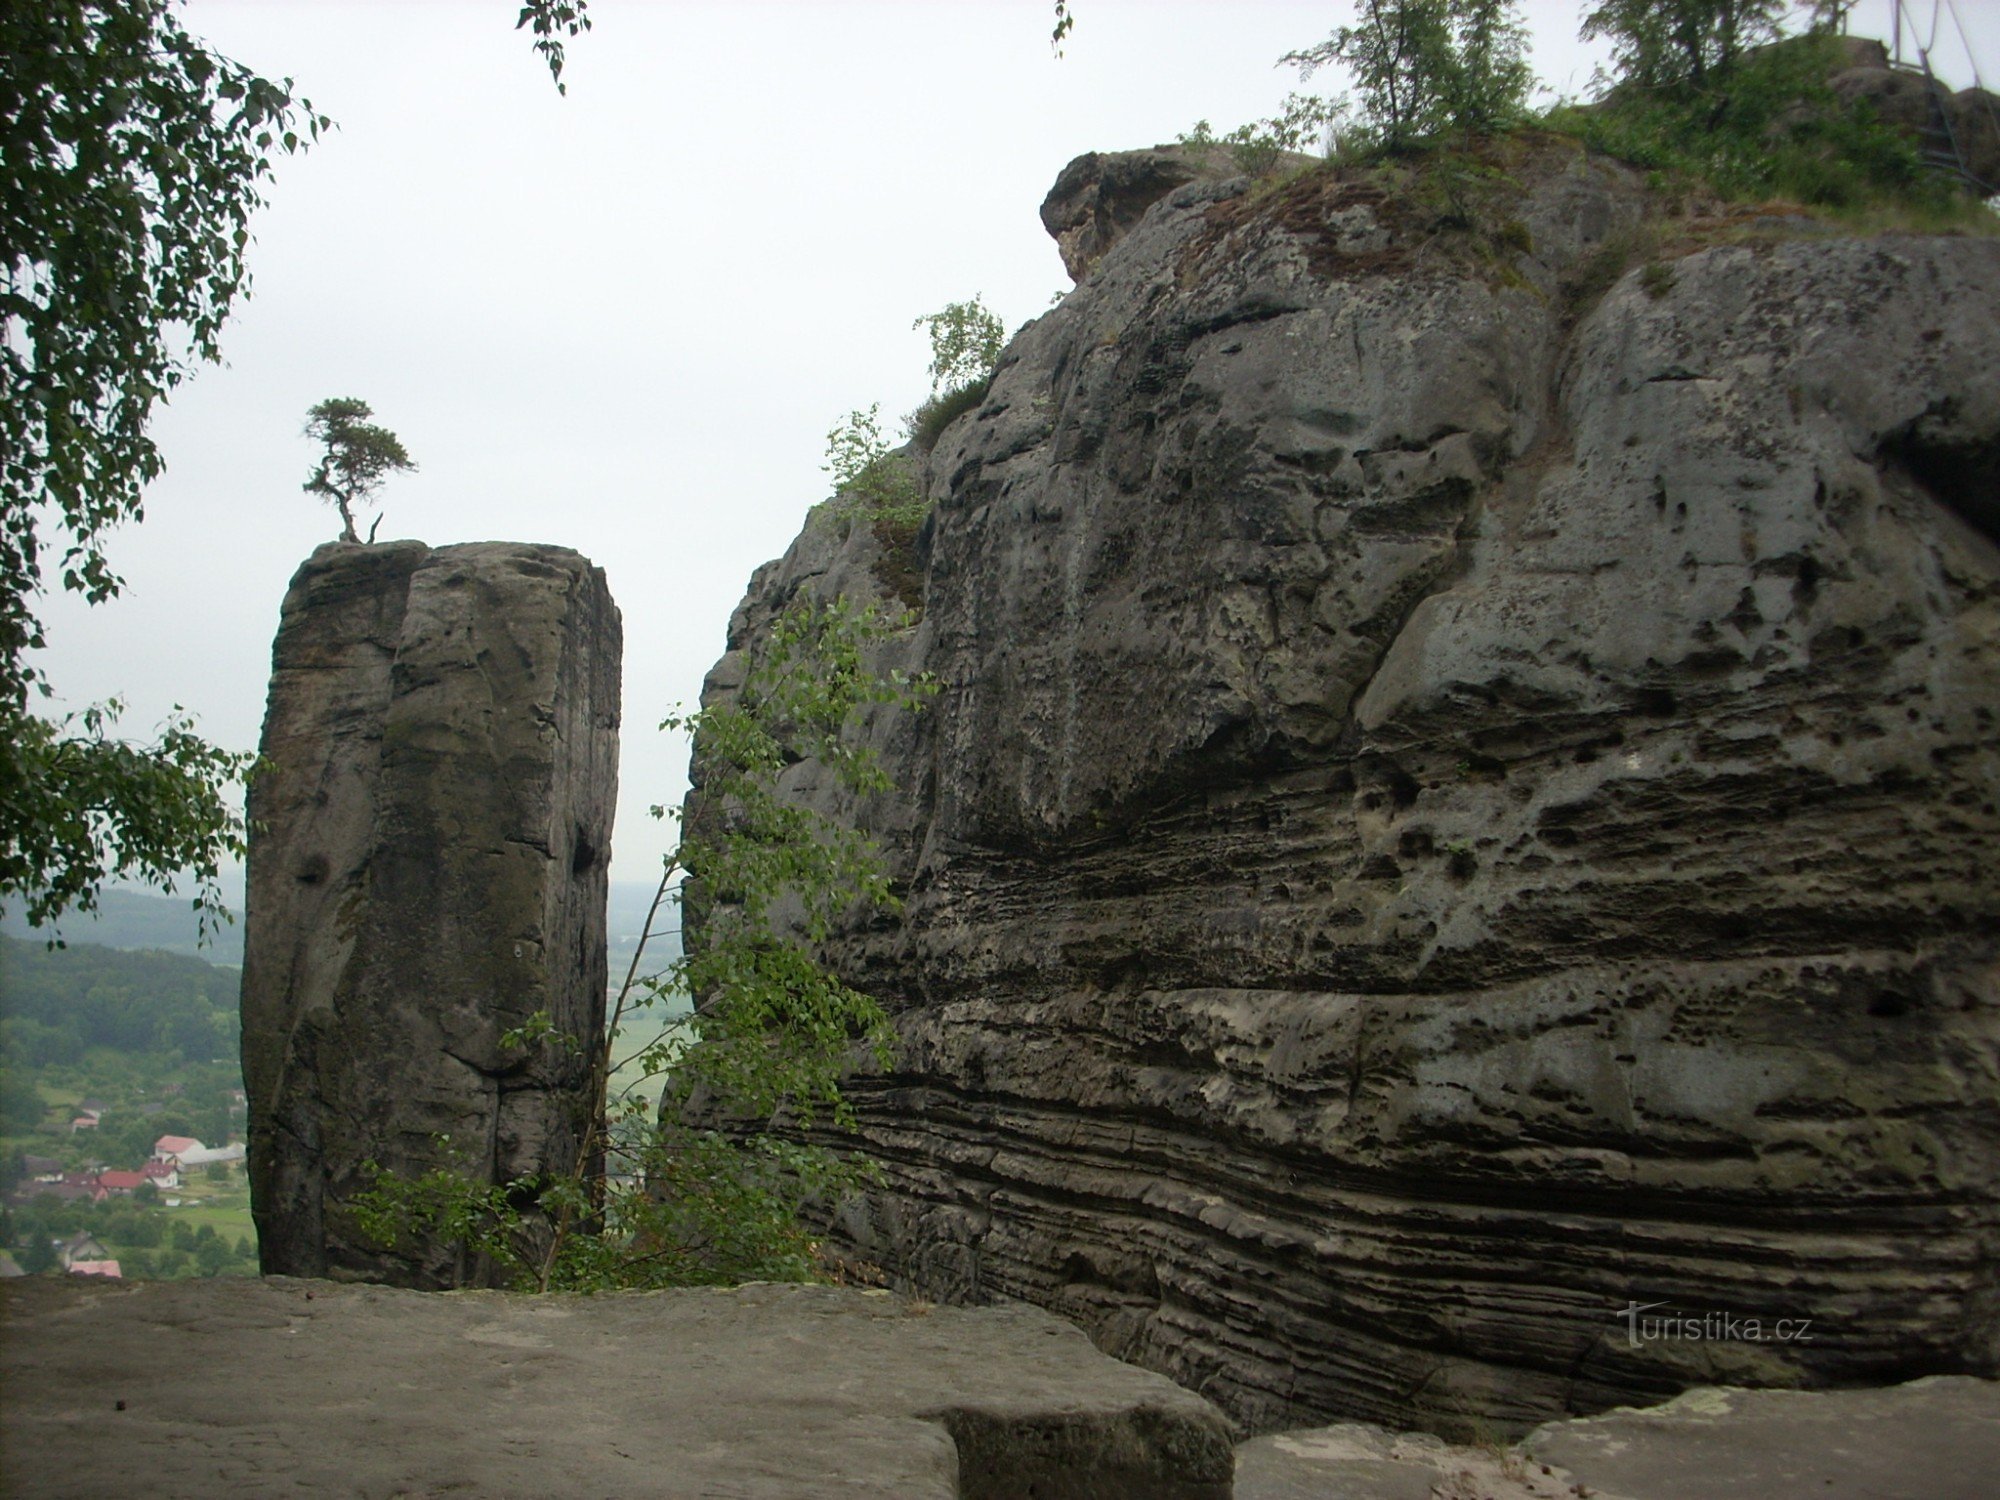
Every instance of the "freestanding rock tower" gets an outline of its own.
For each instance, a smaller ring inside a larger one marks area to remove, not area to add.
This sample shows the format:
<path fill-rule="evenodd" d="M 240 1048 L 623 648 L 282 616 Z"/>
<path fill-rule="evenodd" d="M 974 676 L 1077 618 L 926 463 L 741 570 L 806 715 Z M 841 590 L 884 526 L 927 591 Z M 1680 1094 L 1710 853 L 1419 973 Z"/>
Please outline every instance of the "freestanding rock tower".
<path fill-rule="evenodd" d="M 391 1256 L 361 1235 L 343 1205 L 366 1184 L 365 1162 L 408 1174 L 444 1164 L 497 1184 L 572 1160 L 588 1105 L 588 1052 L 502 1047 L 501 1036 L 540 1010 L 568 1034 L 594 1038 L 604 1024 L 606 871 L 615 797 L 622 629 L 601 570 L 572 550 L 491 542 L 441 548 L 400 543 L 321 546 L 295 576 L 284 603 L 261 748 L 266 767 L 252 782 L 243 1001 L 243 1059 L 250 1123 L 249 1164 L 263 1270 L 433 1287 L 484 1283 L 492 1273 L 444 1246 L 406 1247 Z"/>

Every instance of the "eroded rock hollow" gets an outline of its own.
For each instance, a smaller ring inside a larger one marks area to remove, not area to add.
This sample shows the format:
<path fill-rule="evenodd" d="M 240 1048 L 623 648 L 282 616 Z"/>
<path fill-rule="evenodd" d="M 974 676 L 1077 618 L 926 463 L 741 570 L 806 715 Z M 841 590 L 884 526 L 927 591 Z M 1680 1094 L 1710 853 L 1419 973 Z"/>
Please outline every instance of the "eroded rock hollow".
<path fill-rule="evenodd" d="M 1021 1298 L 1074 1316 L 1108 1350 L 1169 1373 L 1259 1429 L 1336 1416 L 1462 1431 L 1659 1398 L 1693 1383 L 1818 1384 L 2000 1368 L 2000 508 L 2000 240 L 1835 234 L 1803 221 L 1666 211 L 1634 174 L 1561 145 L 1525 143 L 1498 165 L 1517 187 L 1455 225 L 1339 171 L 1263 186 L 1102 158 L 1073 167 L 1045 213 L 1082 283 L 1013 340 L 985 401 L 921 458 L 934 513 L 914 545 L 924 613 L 886 661 L 942 680 L 929 713 L 871 722 L 900 792 L 852 807 L 810 763 L 788 773 L 796 794 L 877 831 L 907 895 L 902 921 L 848 934 L 834 958 L 895 1010 L 900 1060 L 853 1083 L 864 1139 L 887 1176 L 833 1226 L 840 1251 L 933 1298 Z M 801 592 L 869 592 L 895 570 L 873 530 L 816 523 L 752 582 L 710 693 L 727 694 L 772 614 Z M 1647 1335 L 1637 1305 L 1737 1319 L 1735 1336 Z"/>
<path fill-rule="evenodd" d="M 596 1037 L 604 1021 L 606 875 L 616 788 L 622 626 L 600 570 L 566 548 L 494 543 L 443 547 L 323 545 L 298 572 L 285 599 L 261 750 L 266 768 L 252 781 L 243 997 L 243 1052 L 253 1204 L 265 1272 L 374 1280 L 424 1287 L 483 1283 L 489 1270 L 445 1246 L 406 1243 L 393 1255 L 360 1231 L 347 1204 L 367 1184 L 366 1163 L 411 1176 L 442 1165 L 493 1185 L 573 1163 L 590 1103 L 587 1052 L 502 1046 L 502 1035 L 539 1012 L 571 1036 Z"/>

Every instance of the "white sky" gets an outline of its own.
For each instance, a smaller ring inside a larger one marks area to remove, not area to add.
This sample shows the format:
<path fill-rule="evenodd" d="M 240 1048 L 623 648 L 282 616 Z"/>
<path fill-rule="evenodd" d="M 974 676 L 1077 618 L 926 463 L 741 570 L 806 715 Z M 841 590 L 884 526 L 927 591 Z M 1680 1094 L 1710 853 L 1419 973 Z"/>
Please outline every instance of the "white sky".
<path fill-rule="evenodd" d="M 1014 329 L 1070 285 L 1036 210 L 1061 167 L 1076 154 L 1167 142 L 1205 116 L 1219 131 L 1272 112 L 1296 79 L 1273 60 L 1324 37 L 1350 7 L 1309 0 L 1082 0 L 1065 59 L 1051 58 L 1047 0 L 591 1 L 595 30 L 569 44 L 568 97 L 558 97 L 507 0 L 191 0 L 185 23 L 223 54 L 295 85 L 340 127 L 305 156 L 281 161 L 250 253 L 255 286 L 224 337 L 227 366 L 199 372 L 155 423 L 168 471 L 148 494 L 145 522 L 113 539 L 127 594 L 97 611 L 52 595 L 45 665 L 68 708 L 120 693 L 138 738 L 178 702 L 221 744 L 248 749 L 259 733 L 279 603 L 296 564 L 339 529 L 333 510 L 299 491 L 313 451 L 299 431 L 307 407 L 326 396 L 360 396 L 422 466 L 384 486 L 382 539 L 543 541 L 574 547 L 605 568 L 625 624 L 625 727 L 614 879 L 651 880 L 666 840 L 644 809 L 681 796 L 686 749 L 654 727 L 675 704 L 692 705 L 753 567 L 783 551 L 824 489 L 824 434 L 846 411 L 878 401 L 897 418 L 925 397 L 928 345 L 911 320 L 977 292 Z M 1580 0 L 1528 0 L 1537 72 L 1547 85 L 1582 94 L 1598 57 L 1574 39 Z M 2000 71 L 2000 0 L 1956 0 L 1982 66 Z M 1863 0 L 1850 29 L 1885 35 L 1890 0 Z M 1940 71 L 1962 85 L 1971 71 L 1946 21 Z"/>

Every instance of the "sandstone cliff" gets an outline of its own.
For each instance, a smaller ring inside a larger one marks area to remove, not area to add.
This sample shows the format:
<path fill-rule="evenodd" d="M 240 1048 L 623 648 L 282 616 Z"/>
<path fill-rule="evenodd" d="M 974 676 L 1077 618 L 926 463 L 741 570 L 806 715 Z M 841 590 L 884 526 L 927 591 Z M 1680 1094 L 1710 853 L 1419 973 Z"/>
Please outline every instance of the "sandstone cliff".
<path fill-rule="evenodd" d="M 899 1065 L 853 1086 L 885 1182 L 834 1226 L 842 1251 L 935 1298 L 1023 1298 L 1077 1318 L 1107 1350 L 1169 1373 L 1261 1429 L 1332 1415 L 1456 1430 L 1658 1398 L 1693 1383 L 1814 1384 L 2000 1368 L 2000 733 L 2000 239 L 1841 236 L 1786 219 L 1669 217 L 1633 173 L 1546 143 L 1500 163 L 1517 186 L 1455 220 L 1367 179 L 1322 172 L 1263 187 L 1107 158 L 1072 169 L 1044 216 L 1084 280 L 1009 347 L 983 407 L 949 427 L 925 465 L 934 514 L 916 541 L 924 616 L 891 655 L 943 681 L 930 714 L 872 722 L 902 793 L 848 808 L 810 763 L 788 773 L 796 793 L 879 831 L 908 896 L 900 926 L 850 934 L 836 959 L 896 1012 Z M 753 580 L 710 690 L 726 694 L 763 625 L 799 590 L 865 592 L 892 571 L 875 534 L 813 527 Z M 1633 1337 L 1623 1308 L 1761 1318 L 1761 1340 Z M 1775 1338 L 1778 1319 L 1811 1319 L 1811 1338 Z"/>
<path fill-rule="evenodd" d="M 491 543 L 439 548 L 404 541 L 380 546 L 327 544 L 298 570 L 284 604 L 261 752 L 266 766 L 252 781 L 243 993 L 243 1051 L 253 1201 L 264 1271 L 440 1286 L 482 1281 L 486 1272 L 443 1248 L 412 1246 L 391 1256 L 360 1234 L 345 1203 L 366 1184 L 365 1162 L 410 1175 L 446 1164 L 491 1184 L 572 1162 L 589 1105 L 588 1054 L 502 1047 L 501 1034 L 545 1010 L 559 1031 L 594 1037 L 604 1026 L 606 876 L 616 786 L 621 628 L 600 569 L 566 548 Z"/>

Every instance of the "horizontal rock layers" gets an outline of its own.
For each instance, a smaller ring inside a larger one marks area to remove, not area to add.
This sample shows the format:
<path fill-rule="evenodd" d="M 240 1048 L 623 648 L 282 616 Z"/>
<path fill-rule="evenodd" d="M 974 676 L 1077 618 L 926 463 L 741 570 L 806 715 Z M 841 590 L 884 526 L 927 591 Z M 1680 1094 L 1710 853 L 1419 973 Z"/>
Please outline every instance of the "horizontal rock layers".
<path fill-rule="evenodd" d="M 1077 1318 L 1107 1350 L 1169 1373 L 1260 1429 L 1334 1416 L 1459 1432 L 1658 1398 L 1693 1383 L 1821 1384 L 2000 1368 L 2000 809 L 2000 240 L 1833 236 L 1803 221 L 1662 219 L 1635 176 L 1547 143 L 1500 161 L 1519 186 L 1462 224 L 1418 208 L 1437 187 L 1318 172 L 1281 184 L 1167 182 L 1146 212 L 1091 217 L 1093 272 L 1008 349 L 987 399 L 929 454 L 923 618 L 890 657 L 942 680 L 930 713 L 870 721 L 902 792 L 853 808 L 810 763 L 787 773 L 797 795 L 880 833 L 908 902 L 901 924 L 848 934 L 834 958 L 896 1011 L 899 1063 L 854 1082 L 864 1139 L 886 1179 L 833 1226 L 842 1253 L 934 1298 L 1028 1300 Z M 799 592 L 866 591 L 877 538 L 813 528 L 754 580 L 712 686 L 726 693 L 771 615 Z M 1636 1337 L 1632 1305 L 1739 1319 L 1734 1337 Z"/>
<path fill-rule="evenodd" d="M 488 1270 L 441 1246 L 407 1245 L 390 1255 L 359 1230 L 346 1204 L 367 1182 L 366 1163 L 411 1176 L 444 1165 L 490 1184 L 573 1163 L 589 1105 L 587 1053 L 502 1045 L 502 1034 L 543 1011 L 559 1031 L 592 1038 L 604 1025 L 606 871 L 615 797 L 622 627 L 600 570 L 566 548 L 494 543 L 444 547 L 323 545 L 293 578 L 277 638 L 260 773 L 251 784 L 242 1049 L 250 1125 L 249 1168 L 264 1271 L 438 1286 L 481 1282 Z"/>

